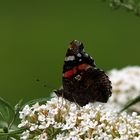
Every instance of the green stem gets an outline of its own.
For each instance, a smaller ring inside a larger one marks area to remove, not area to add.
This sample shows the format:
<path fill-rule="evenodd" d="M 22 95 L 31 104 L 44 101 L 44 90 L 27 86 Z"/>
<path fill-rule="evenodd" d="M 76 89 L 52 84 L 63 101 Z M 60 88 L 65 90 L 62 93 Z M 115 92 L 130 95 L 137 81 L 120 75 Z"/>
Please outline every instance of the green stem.
<path fill-rule="evenodd" d="M 139 102 L 140 102 L 140 96 L 139 96 L 135 98 L 134 99 L 129 101 L 120 112 L 122 112 L 130 107 L 135 104 Z"/>
<path fill-rule="evenodd" d="M 5 132 L 1 129 L 0 130 L 0 136 L 5 136 L 17 134 L 21 134 L 24 130 L 24 129 L 13 130 L 7 133 L 3 133 Z"/>

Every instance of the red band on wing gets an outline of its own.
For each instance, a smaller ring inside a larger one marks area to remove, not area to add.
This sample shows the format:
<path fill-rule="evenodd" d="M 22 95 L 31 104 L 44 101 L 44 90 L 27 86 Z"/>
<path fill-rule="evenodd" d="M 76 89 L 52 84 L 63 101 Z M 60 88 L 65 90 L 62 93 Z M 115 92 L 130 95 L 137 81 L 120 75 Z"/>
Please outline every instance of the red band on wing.
<path fill-rule="evenodd" d="M 77 73 L 77 67 L 75 66 L 74 68 L 70 70 L 65 72 L 64 75 L 65 78 L 68 78 L 72 76 Z M 91 65 L 86 64 L 82 64 L 78 66 L 78 70 L 85 70 Z"/>
<path fill-rule="evenodd" d="M 67 78 L 71 77 L 72 75 L 76 74 L 77 70 L 77 67 L 72 68 L 74 69 L 68 71 L 64 73 L 64 77 Z"/>
<path fill-rule="evenodd" d="M 82 64 L 78 66 L 78 70 L 85 70 L 90 66 L 87 64 Z"/>

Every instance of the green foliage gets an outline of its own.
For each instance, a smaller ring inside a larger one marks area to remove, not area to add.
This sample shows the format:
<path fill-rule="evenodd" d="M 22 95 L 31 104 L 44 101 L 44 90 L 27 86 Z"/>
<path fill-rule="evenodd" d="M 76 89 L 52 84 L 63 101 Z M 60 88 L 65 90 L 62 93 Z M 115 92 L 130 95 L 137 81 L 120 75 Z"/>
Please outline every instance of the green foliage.
<path fill-rule="evenodd" d="M 20 135 L 24 130 L 25 129 L 20 129 L 18 128 L 16 123 L 19 119 L 19 111 L 24 108 L 24 106 L 28 104 L 29 105 L 35 104 L 37 102 L 42 102 L 40 103 L 46 102 L 48 98 L 44 98 L 34 99 L 24 104 L 23 105 L 23 101 L 22 99 L 14 106 L 16 107 L 13 107 L 6 101 L 2 98 L 0 96 L 0 138 L 3 138 L 9 140 L 13 138 L 17 139 L 16 140 L 20 139 L 19 133 Z"/>
<path fill-rule="evenodd" d="M 140 16 L 140 0 L 108 0 L 110 1 L 106 0 L 102 0 L 104 1 L 108 1 L 109 2 L 109 6 L 114 9 L 124 8 L 125 9 L 128 11 L 130 11 L 134 13 L 135 15 Z"/>
<path fill-rule="evenodd" d="M 10 104 L 6 101 L 4 99 L 0 98 L 0 118 L 2 118 L 2 121 L 7 122 L 9 123 L 11 119 L 11 117 L 9 116 L 14 115 L 14 110 Z M 7 123 L 6 125 L 8 125 Z M 5 125 L 5 127 L 6 127 L 6 126 Z"/>
<path fill-rule="evenodd" d="M 5 139 L 9 139 L 17 137 L 16 138 L 17 140 L 18 135 L 17 135 L 19 132 L 19 130 L 16 126 L 16 128 L 13 132 L 12 129 L 13 124 L 14 126 L 15 120 L 17 118 L 19 110 L 20 110 L 20 107 L 19 106 L 21 105 L 22 101 L 21 99 L 18 104 L 14 107 L 16 108 L 13 107 L 6 101 L 2 98 L 0 98 L 0 136 L 5 136 Z"/>

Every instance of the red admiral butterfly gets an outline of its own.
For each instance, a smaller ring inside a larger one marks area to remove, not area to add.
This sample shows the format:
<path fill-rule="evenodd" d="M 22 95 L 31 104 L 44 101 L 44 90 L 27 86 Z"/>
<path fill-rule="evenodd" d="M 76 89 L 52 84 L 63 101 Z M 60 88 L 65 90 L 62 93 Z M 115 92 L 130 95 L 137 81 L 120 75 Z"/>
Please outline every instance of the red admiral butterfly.
<path fill-rule="evenodd" d="M 107 102 L 112 93 L 111 92 L 112 86 L 111 88 L 111 83 L 108 77 L 103 70 L 98 69 L 95 64 L 94 61 L 91 56 L 84 51 L 84 45 L 80 41 L 74 40 L 70 43 L 70 45 L 66 53 L 63 69 L 63 76 L 62 80 L 63 84 L 63 88 L 56 91 L 54 92 L 59 96 L 61 96 L 67 99 L 72 102 L 75 102 L 81 106 L 83 106 L 90 102 L 98 101 L 101 102 Z"/>

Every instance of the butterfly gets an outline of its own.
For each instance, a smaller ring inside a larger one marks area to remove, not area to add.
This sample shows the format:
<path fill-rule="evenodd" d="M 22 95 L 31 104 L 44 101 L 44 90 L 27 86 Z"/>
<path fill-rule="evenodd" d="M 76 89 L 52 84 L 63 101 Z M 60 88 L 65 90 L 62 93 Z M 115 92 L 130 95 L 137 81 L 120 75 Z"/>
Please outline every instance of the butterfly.
<path fill-rule="evenodd" d="M 68 100 L 72 102 L 76 102 L 78 105 L 83 106 L 89 103 L 89 102 L 93 102 L 97 101 L 105 103 L 107 102 L 112 93 L 111 90 L 112 89 L 111 82 L 108 77 L 102 69 L 97 68 L 93 59 L 89 54 L 85 52 L 83 43 L 77 40 L 73 40 L 70 44 L 67 50 L 64 61 L 63 69 L 62 84 L 62 88 L 55 91 L 55 93 L 59 96 L 61 96 Z"/>

